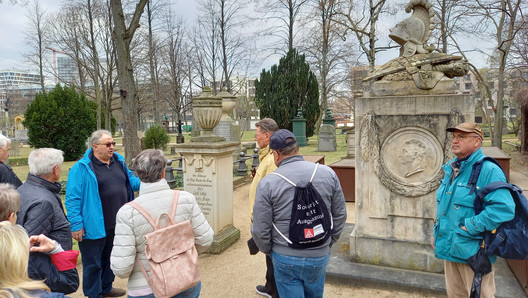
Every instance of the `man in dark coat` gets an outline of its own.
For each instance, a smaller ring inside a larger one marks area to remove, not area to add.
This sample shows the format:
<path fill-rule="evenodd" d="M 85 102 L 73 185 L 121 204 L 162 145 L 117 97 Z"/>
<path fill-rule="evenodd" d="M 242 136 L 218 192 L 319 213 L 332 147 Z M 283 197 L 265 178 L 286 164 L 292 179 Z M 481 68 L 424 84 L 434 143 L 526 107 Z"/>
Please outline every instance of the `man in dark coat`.
<path fill-rule="evenodd" d="M 70 225 L 66 217 L 59 193 L 61 185 L 57 182 L 60 178 L 63 159 L 63 152 L 59 150 L 50 148 L 41 148 L 31 152 L 28 159 L 30 171 L 24 184 L 17 189 L 20 195 L 20 210 L 18 214 L 17 223 L 25 228 L 29 236 L 38 235 L 44 235 L 57 242 L 57 248 L 72 252 L 72 241 Z M 37 252 L 30 255 L 29 270 L 29 277 L 33 279 L 43 279 L 52 292 L 60 292 L 68 294 L 76 291 L 79 285 L 78 273 L 75 268 L 70 269 L 62 268 L 53 265 L 51 256 L 43 253 Z"/>
<path fill-rule="evenodd" d="M 10 139 L 0 133 L 0 183 L 7 183 L 12 184 L 17 189 L 22 183 L 20 179 L 15 174 L 10 166 L 6 164 L 6 162 L 9 156 L 9 152 L 11 147 Z"/>

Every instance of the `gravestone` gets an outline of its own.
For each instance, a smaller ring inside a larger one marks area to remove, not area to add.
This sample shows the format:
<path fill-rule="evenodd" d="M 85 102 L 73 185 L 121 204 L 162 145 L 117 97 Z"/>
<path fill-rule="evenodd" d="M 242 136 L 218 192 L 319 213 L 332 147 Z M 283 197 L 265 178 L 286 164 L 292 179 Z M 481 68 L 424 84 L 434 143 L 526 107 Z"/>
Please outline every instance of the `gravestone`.
<path fill-rule="evenodd" d="M 184 190 L 194 194 L 202 211 L 215 233 L 213 243 L 208 251 L 212 253 L 220 253 L 226 249 L 240 237 L 240 232 L 233 224 L 233 152 L 240 146 L 240 142 L 227 141 L 223 138 L 215 135 L 212 131 L 219 121 L 221 116 L 221 98 L 213 96 L 209 88 L 205 88 L 201 96 L 193 99 L 193 115 L 197 123 L 204 131 L 203 135 L 193 138 L 187 143 L 176 144 L 176 149 L 183 158 L 183 178 Z"/>
<path fill-rule="evenodd" d="M 15 130 L 15 138 L 20 140 L 21 142 L 26 143 L 28 140 L 27 130 L 25 129 L 21 129 L 19 130 Z"/>
<path fill-rule="evenodd" d="M 354 159 L 355 157 L 355 138 L 356 140 L 355 131 L 355 127 L 346 127 L 342 129 L 346 134 L 347 154 L 345 158 L 350 159 Z"/>
<path fill-rule="evenodd" d="M 355 142 L 356 174 L 356 223 L 350 238 L 350 254 L 352 260 L 363 263 L 433 272 L 443 272 L 443 261 L 435 258 L 433 249 L 430 244 L 436 207 L 436 193 L 443 175 L 441 166 L 451 158 L 450 140 L 445 128 L 474 119 L 475 101 L 470 95 L 455 95 L 456 86 L 452 77 L 466 75 L 468 68 L 467 63 L 457 56 L 432 52 L 432 48 L 425 46 L 429 36 L 434 14 L 432 7 L 427 1 L 411 1 L 405 10 L 415 12 L 411 17 L 402 21 L 392 29 L 390 37 L 402 45 L 401 56 L 390 61 L 367 76 L 364 80 L 371 81 L 370 92 L 355 100 L 356 138 Z M 418 23 L 424 30 L 407 30 Z"/>
<path fill-rule="evenodd" d="M 337 144 L 336 139 L 336 130 L 334 126 L 330 124 L 322 124 L 319 130 L 319 134 L 318 151 L 324 151 L 331 152 L 336 151 Z"/>

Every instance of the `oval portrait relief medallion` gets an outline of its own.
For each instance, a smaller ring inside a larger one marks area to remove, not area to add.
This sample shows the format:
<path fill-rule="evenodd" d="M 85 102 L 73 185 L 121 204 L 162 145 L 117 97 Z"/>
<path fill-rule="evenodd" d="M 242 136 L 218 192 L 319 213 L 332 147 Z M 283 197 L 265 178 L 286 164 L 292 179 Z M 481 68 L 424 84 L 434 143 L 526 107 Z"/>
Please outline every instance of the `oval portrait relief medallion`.
<path fill-rule="evenodd" d="M 387 137 L 381 147 L 380 161 L 381 171 L 388 176 L 391 181 L 385 181 L 388 187 L 397 192 L 402 194 L 415 196 L 427 193 L 438 186 L 439 178 L 441 178 L 441 168 L 444 156 L 441 145 L 435 136 L 428 131 L 424 129 L 413 127 L 405 127 L 397 130 Z"/>

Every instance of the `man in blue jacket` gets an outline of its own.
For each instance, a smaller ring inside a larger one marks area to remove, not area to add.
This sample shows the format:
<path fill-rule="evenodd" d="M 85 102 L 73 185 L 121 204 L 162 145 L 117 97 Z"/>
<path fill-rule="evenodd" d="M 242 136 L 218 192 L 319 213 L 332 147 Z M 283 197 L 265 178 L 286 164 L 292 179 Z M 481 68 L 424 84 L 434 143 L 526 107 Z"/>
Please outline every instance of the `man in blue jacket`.
<path fill-rule="evenodd" d="M 84 155 L 71 169 L 68 176 L 65 204 L 72 231 L 72 237 L 78 241 L 83 265 L 83 291 L 85 296 L 92 297 L 116 297 L 126 295 L 125 289 L 113 288 L 114 275 L 110 268 L 110 255 L 112 250 L 114 237 L 117 211 L 126 203 L 134 199 L 134 191 L 139 189 L 140 181 L 126 166 L 123 156 L 114 152 L 115 143 L 110 132 L 105 130 L 98 130 L 93 133 L 89 141 L 89 148 Z"/>
<path fill-rule="evenodd" d="M 447 293 L 449 297 L 470 297 L 474 274 L 473 270 L 467 263 L 467 259 L 476 254 L 482 241 L 482 232 L 494 230 L 503 222 L 511 220 L 514 216 L 515 204 L 508 190 L 500 189 L 493 192 L 485 198 L 485 210 L 476 216 L 473 207 L 475 194 L 470 194 L 468 183 L 472 170 L 473 164 L 485 157 L 481 149 L 484 134 L 481 128 L 475 123 L 462 123 L 454 127 L 447 128 L 447 132 L 452 132 L 453 136 L 451 148 L 456 157 L 443 166 L 445 175 L 437 192 L 437 203 L 436 222 L 434 226 L 434 235 L 431 239 L 431 243 L 435 250 L 435 257 L 445 260 L 444 267 Z M 484 162 L 477 183 L 477 190 L 494 181 L 506 181 L 506 177 L 500 168 L 492 162 Z M 481 291 L 481 297 L 495 297 L 494 269 L 482 278 Z M 496 262 L 496 256 L 489 256 L 491 263 Z"/>

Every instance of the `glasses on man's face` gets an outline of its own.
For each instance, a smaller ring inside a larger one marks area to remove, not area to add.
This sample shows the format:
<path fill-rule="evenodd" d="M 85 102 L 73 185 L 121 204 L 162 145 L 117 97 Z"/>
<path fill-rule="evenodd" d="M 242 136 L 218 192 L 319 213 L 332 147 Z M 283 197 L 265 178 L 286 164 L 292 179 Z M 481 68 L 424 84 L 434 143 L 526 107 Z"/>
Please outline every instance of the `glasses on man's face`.
<path fill-rule="evenodd" d="M 478 138 L 481 136 L 475 135 L 453 135 L 453 140 L 463 141 L 468 138 Z"/>
<path fill-rule="evenodd" d="M 116 142 L 111 142 L 107 143 L 97 144 L 98 145 L 104 145 L 108 148 L 112 147 L 110 146 L 115 146 L 116 144 Z"/>

